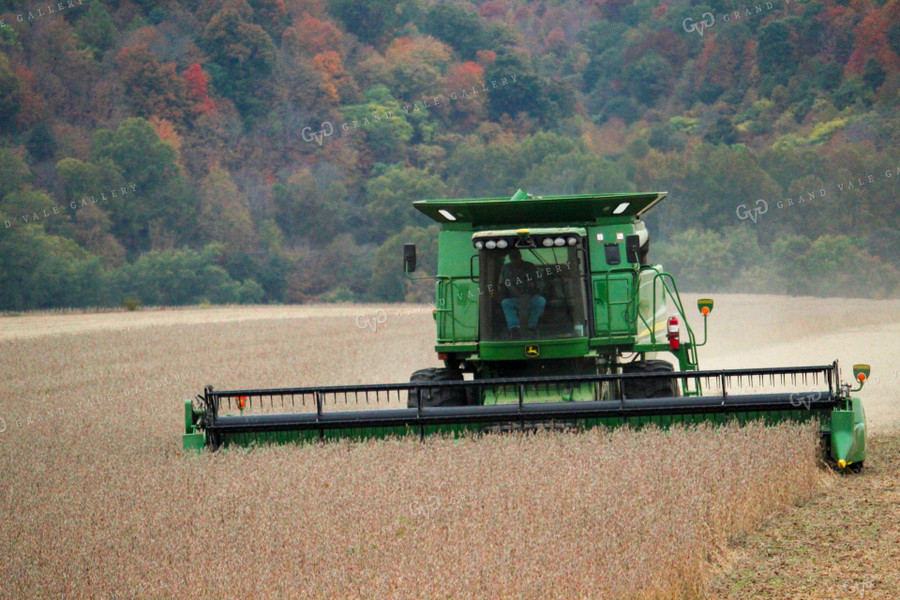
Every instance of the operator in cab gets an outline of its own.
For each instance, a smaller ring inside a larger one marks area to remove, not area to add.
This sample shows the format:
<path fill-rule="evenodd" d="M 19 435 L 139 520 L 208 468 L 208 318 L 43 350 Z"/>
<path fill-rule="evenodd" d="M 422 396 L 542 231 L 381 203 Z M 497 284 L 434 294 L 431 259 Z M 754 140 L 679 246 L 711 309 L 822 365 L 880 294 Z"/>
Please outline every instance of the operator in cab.
<path fill-rule="evenodd" d="M 527 325 L 530 337 L 534 335 L 537 325 L 546 305 L 546 298 L 542 295 L 544 290 L 544 279 L 537 276 L 538 267 L 531 263 L 523 260 L 519 249 L 513 247 L 508 254 L 509 262 L 505 263 L 501 269 L 499 287 L 503 298 L 501 304 L 511 338 L 520 337 L 521 329 L 519 312 L 522 303 L 527 303 L 528 311 L 528 320 Z"/>

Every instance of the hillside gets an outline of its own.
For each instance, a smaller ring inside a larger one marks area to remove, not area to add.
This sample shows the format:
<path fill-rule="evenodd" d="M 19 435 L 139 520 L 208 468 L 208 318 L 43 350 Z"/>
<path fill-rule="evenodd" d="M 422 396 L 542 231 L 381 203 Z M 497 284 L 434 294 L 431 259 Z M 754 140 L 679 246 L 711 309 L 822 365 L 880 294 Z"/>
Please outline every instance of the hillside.
<path fill-rule="evenodd" d="M 667 190 L 671 196 L 647 221 L 655 240 L 650 258 L 670 267 L 684 288 L 833 296 L 892 297 L 898 295 L 900 157 L 893 151 L 900 138 L 900 1 L 775 1 L 743 6 L 726 2 L 598 0 L 453 2 L 376 0 L 76 1 L 47 7 L 0 1 L 0 310 L 74 306 L 179 305 L 196 303 L 427 300 L 421 290 L 406 289 L 397 264 L 402 242 L 418 242 L 424 270 L 434 270 L 433 229 L 408 204 L 426 197 L 509 196 L 519 187 L 535 194 Z"/>

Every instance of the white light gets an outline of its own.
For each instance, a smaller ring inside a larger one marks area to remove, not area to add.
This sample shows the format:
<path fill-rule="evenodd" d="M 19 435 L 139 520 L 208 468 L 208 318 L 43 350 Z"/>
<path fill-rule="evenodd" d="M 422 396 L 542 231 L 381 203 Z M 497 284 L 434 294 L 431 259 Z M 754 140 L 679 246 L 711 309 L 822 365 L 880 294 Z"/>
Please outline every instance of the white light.
<path fill-rule="evenodd" d="M 613 212 L 613 214 L 617 214 L 617 215 L 622 213 L 627 209 L 630 204 L 629 202 L 624 202 L 620 204 L 619 204 Z"/>
<path fill-rule="evenodd" d="M 499 239 L 496 244 L 497 248 L 501 249 L 505 249 L 508 245 L 508 244 L 507 240 L 503 239 Z"/>
<path fill-rule="evenodd" d="M 625 238 L 625 236 L 623 232 L 618 232 L 617 231 L 616 236 L 617 241 L 623 241 Z"/>
<path fill-rule="evenodd" d="M 495 241 L 493 240 L 489 240 L 485 243 L 485 247 L 488 249 L 494 249 L 497 245 Z"/>
<path fill-rule="evenodd" d="M 438 212 L 446 219 L 449 221 L 454 221 L 457 219 L 456 218 L 453 214 L 448 211 L 444 209 L 440 209 Z"/>
<path fill-rule="evenodd" d="M 566 244 L 566 240 L 560 237 L 561 238 L 556 238 L 554 241 L 554 245 L 558 247 L 562 247 Z"/>
<path fill-rule="evenodd" d="M 484 247 L 484 243 L 480 240 L 479 240 L 474 243 L 476 249 L 480 250 Z"/>
<path fill-rule="evenodd" d="M 544 247 L 551 247 L 553 244 L 553 240 L 550 238 L 545 238 L 542 243 Z"/>
<path fill-rule="evenodd" d="M 569 237 L 571 238 L 568 238 L 567 242 L 569 246 L 575 246 L 577 243 L 577 239 L 573 237 Z"/>

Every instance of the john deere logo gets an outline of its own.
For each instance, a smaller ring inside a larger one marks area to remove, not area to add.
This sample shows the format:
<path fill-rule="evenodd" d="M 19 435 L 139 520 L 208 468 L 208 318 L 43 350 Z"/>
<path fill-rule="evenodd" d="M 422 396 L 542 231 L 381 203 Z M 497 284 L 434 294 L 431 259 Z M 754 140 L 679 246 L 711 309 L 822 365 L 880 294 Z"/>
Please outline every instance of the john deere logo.
<path fill-rule="evenodd" d="M 535 344 L 528 344 L 525 348 L 525 353 L 527 357 L 534 358 L 540 356 L 540 349 L 539 345 Z"/>

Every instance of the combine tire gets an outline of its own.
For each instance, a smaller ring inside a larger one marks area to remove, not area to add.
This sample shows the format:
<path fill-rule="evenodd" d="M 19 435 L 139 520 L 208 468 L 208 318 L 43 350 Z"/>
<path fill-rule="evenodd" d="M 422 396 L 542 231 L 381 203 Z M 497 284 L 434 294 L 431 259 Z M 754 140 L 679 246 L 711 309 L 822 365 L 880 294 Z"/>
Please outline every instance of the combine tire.
<path fill-rule="evenodd" d="M 456 406 L 464 406 L 468 405 L 466 392 L 464 388 L 448 387 L 443 388 L 436 387 L 432 388 L 423 388 L 416 390 L 410 390 L 407 403 L 408 408 L 416 408 L 419 396 L 421 396 L 422 407 Z M 410 382 L 438 382 L 463 381 L 463 375 L 459 370 L 442 368 L 429 368 L 416 371 L 410 377 Z"/>
<path fill-rule="evenodd" d="M 651 378 L 630 379 L 622 382 L 624 398 L 658 398 L 679 396 L 678 380 L 674 378 L 655 377 Z M 668 362 L 661 360 L 647 360 L 645 361 L 636 361 L 621 366 L 623 373 L 653 373 L 674 372 L 673 366 Z"/>

